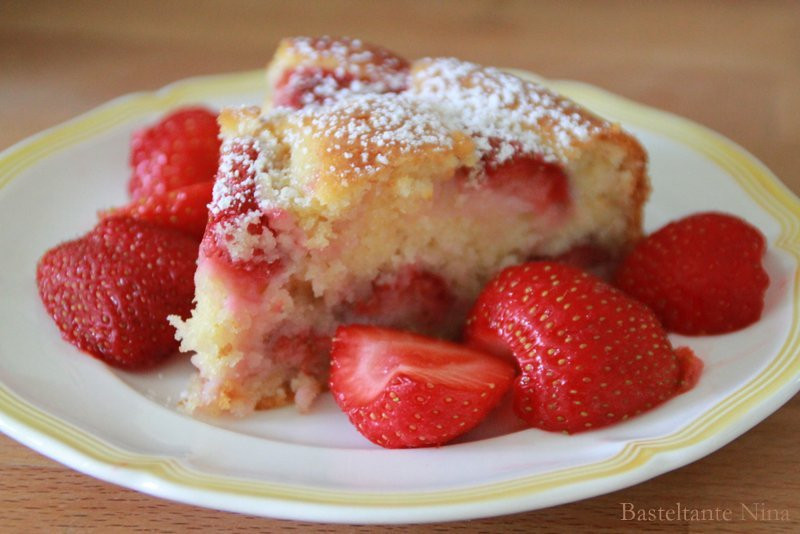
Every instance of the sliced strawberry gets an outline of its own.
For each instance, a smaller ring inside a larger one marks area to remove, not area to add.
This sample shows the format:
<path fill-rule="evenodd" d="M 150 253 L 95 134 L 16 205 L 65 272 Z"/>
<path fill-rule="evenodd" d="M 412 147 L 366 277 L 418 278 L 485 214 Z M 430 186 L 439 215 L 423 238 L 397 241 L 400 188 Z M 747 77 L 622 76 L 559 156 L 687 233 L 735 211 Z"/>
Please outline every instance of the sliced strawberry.
<path fill-rule="evenodd" d="M 536 262 L 508 268 L 489 283 L 480 296 L 469 317 L 465 334 L 466 342 L 478 349 L 515 357 L 522 373 L 514 385 L 514 405 L 516 413 L 529 424 L 545 430 L 575 432 L 597 428 L 622 420 L 654 407 L 687 388 L 688 383 L 696 379 L 701 367 L 689 349 L 682 349 L 677 356 L 655 315 L 645 306 L 593 276 L 567 265 L 551 262 Z"/>
<path fill-rule="evenodd" d="M 207 207 L 212 197 L 213 182 L 209 181 L 183 187 L 161 194 L 156 194 L 140 198 L 121 208 L 114 209 L 101 213 L 101 217 L 119 216 L 130 217 L 172 227 L 195 237 L 199 240 L 203 235 L 207 223 L 208 215 Z"/>
<path fill-rule="evenodd" d="M 83 350 L 113 366 L 130 369 L 150 367 L 178 349 L 173 329 L 167 322 L 167 316 L 174 314 L 187 317 L 190 313 L 194 291 L 193 280 L 196 262 L 197 242 L 184 234 L 168 228 L 129 218 L 115 217 L 101 221 L 87 236 L 60 245 L 49 251 L 40 259 L 37 269 L 37 281 L 40 295 L 47 310 L 56 323 L 65 339 Z"/>
<path fill-rule="evenodd" d="M 717 334 L 738 330 L 760 319 L 764 304 L 764 296 L 770 280 L 761 263 L 766 249 L 765 237 L 754 227 L 740 218 L 722 213 L 711 212 L 696 214 L 671 223 L 641 241 L 623 262 L 616 276 L 616 284 L 626 292 L 652 308 L 668 330 L 690 335 Z"/>
<path fill-rule="evenodd" d="M 331 354 L 330 387 L 336 401 L 361 433 L 376 444 L 389 448 L 399 448 L 441 445 L 468 431 L 479 423 L 500 400 L 510 385 L 515 370 L 510 362 L 455 344 L 397 330 L 371 326 L 352 325 L 339 328 L 334 336 Z"/>
<path fill-rule="evenodd" d="M 411 267 L 400 269 L 392 276 L 379 278 L 373 282 L 373 293 L 365 300 L 356 304 L 354 311 L 360 317 L 402 329 L 411 329 L 424 333 L 437 332 L 446 321 L 456 299 L 443 279 L 436 274 Z"/>
<path fill-rule="evenodd" d="M 178 110 L 168 115 L 152 126 L 135 132 L 131 140 L 130 162 L 132 169 L 132 174 L 129 184 L 129 191 L 133 199 L 161 194 L 193 184 L 212 180 L 218 164 L 220 142 L 216 114 L 204 108 L 198 107 L 191 107 Z"/>

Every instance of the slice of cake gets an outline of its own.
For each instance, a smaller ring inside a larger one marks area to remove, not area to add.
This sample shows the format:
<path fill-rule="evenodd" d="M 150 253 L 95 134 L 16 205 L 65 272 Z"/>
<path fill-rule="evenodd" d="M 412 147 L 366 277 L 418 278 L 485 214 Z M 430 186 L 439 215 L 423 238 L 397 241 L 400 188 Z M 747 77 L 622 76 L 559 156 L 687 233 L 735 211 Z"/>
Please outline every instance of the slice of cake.
<path fill-rule="evenodd" d="M 640 237 L 642 208 L 649 191 L 645 153 L 637 141 L 622 130 L 539 85 L 497 70 L 453 59 L 422 59 L 411 64 L 383 49 L 350 39 L 285 39 L 268 70 L 269 95 L 263 108 L 228 109 L 221 112 L 222 154 L 196 274 L 196 307 L 187 322 L 173 318 L 183 350 L 195 353 L 191 360 L 198 370 L 185 401 L 189 410 L 240 415 L 294 401 L 303 410 L 326 387 L 330 338 L 337 325 L 356 322 L 388 325 L 444 337 L 458 337 L 464 316 L 485 282 L 501 268 L 533 258 L 564 256 L 589 250 L 613 259 Z"/>

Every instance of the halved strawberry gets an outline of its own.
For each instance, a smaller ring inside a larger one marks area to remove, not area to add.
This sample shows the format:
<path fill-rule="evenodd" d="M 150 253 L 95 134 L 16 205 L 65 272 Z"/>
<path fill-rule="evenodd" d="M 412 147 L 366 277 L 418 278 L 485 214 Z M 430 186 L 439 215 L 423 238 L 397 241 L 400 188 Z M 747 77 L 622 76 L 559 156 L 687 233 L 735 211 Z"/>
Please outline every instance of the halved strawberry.
<path fill-rule="evenodd" d="M 330 387 L 336 401 L 361 433 L 376 444 L 389 448 L 403 448 L 441 445 L 466 432 L 478 424 L 500 400 L 510 385 L 516 370 L 511 362 L 459 345 L 397 330 L 372 326 L 353 325 L 340 327 L 332 340 Z"/>
<path fill-rule="evenodd" d="M 203 235 L 207 223 L 208 215 L 207 207 L 212 197 L 213 182 L 208 181 L 179 188 L 161 194 L 157 194 L 141 197 L 122 207 L 109 210 L 100 214 L 101 218 L 112 217 L 130 217 L 172 227 L 195 237 L 199 240 Z"/>
<path fill-rule="evenodd" d="M 202 107 L 189 107 L 177 110 L 167 115 L 154 125 L 135 132 L 131 140 L 130 164 L 132 168 L 132 174 L 128 186 L 131 197 L 135 199 L 152 195 L 159 195 L 188 185 L 212 180 L 218 164 L 220 142 L 216 114 Z"/>
<path fill-rule="evenodd" d="M 465 334 L 466 342 L 477 349 L 517 358 L 521 373 L 513 387 L 515 412 L 530 425 L 547 430 L 577 432 L 601 427 L 630 417 L 652 408 L 691 386 L 697 380 L 702 364 L 688 348 L 673 350 L 664 330 L 651 310 L 596 277 L 567 265 L 551 262 L 535 262 L 505 269 L 486 286 L 470 314 Z"/>
<path fill-rule="evenodd" d="M 722 213 L 700 213 L 672 222 L 641 241 L 622 263 L 616 276 L 616 284 L 626 292 L 651 307 L 667 329 L 686 335 L 718 334 L 737 330 L 753 323 L 760 318 L 764 304 L 764 296 L 770 280 L 762 265 L 766 242 L 760 231 L 739 217 Z"/>
<path fill-rule="evenodd" d="M 84 237 L 62 244 L 47 252 L 38 263 L 36 277 L 41 299 L 65 339 L 83 350 L 113 366 L 130 369 L 144 368 L 153 365 L 178 349 L 173 327 L 168 324 L 166 316 L 174 314 L 186 317 L 190 313 L 194 291 L 193 277 L 196 265 L 197 241 L 172 229 L 125 217 L 114 217 L 102 221 Z"/>

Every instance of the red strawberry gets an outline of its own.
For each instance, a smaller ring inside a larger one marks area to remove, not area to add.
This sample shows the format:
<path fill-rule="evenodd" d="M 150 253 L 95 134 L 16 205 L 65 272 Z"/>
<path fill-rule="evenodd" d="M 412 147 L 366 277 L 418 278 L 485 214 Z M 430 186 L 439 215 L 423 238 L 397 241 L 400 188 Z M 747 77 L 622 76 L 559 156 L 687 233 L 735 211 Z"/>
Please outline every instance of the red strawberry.
<path fill-rule="evenodd" d="M 516 357 L 521 372 L 514 385 L 514 407 L 518 415 L 531 425 L 545 430 L 575 432 L 601 427 L 627 418 L 649 409 L 673 396 L 685 387 L 682 380 L 696 381 L 699 361 L 685 348 L 678 357 L 654 314 L 645 306 L 595 277 L 572 267 L 554 262 L 535 262 L 505 269 L 486 286 L 471 312 L 465 334 L 467 343 L 479 349 Z"/>
<path fill-rule="evenodd" d="M 693 351 L 687 347 L 679 347 L 674 350 L 679 360 L 679 365 L 681 369 L 681 378 L 677 392 L 682 393 L 690 390 L 698 383 L 704 366 L 702 360 L 696 357 Z"/>
<path fill-rule="evenodd" d="M 372 322 L 378 317 L 383 323 L 404 329 L 414 329 L 422 333 L 439 330 L 448 320 L 455 298 L 442 278 L 434 273 L 419 270 L 412 267 L 408 267 L 398 271 L 393 277 L 377 279 L 373 283 L 373 293 L 365 300 L 356 304 L 354 310 L 358 316 L 368 319 Z"/>
<path fill-rule="evenodd" d="M 297 68 L 286 70 L 276 84 L 273 96 L 274 106 L 284 106 L 298 109 L 312 103 L 322 103 L 337 91 L 349 87 L 355 78 L 347 72 L 338 73 L 332 69 L 309 66 L 302 66 Z"/>
<path fill-rule="evenodd" d="M 215 184 L 212 203 L 209 207 L 211 223 L 217 223 L 254 211 L 260 211 L 256 187 L 256 177 L 259 164 L 260 151 L 257 142 L 252 139 L 235 139 L 223 146 L 221 151 L 218 171 L 215 178 Z"/>
<path fill-rule="evenodd" d="M 718 334 L 740 329 L 758 320 L 762 314 L 766 289 L 770 280 L 761 263 L 766 247 L 764 236 L 755 228 L 738 217 L 721 213 L 710 212 L 693 215 L 671 223 L 641 241 L 621 265 L 616 276 L 616 282 L 619 287 L 652 308 L 667 329 L 687 335 Z"/>
<path fill-rule="evenodd" d="M 563 170 L 556 164 L 544 161 L 540 156 L 527 154 L 518 154 L 501 163 L 490 161 L 486 164 L 486 171 L 489 187 L 510 197 L 518 198 L 526 203 L 538 212 L 544 212 L 551 209 L 554 215 L 563 212 L 569 204 L 570 198 L 568 182 Z"/>
<path fill-rule="evenodd" d="M 216 114 L 201 107 L 190 107 L 173 112 L 153 126 L 136 132 L 132 137 L 130 163 L 133 170 L 129 185 L 129 191 L 133 199 L 160 194 L 192 184 L 212 180 L 217 167 L 220 143 Z"/>
<path fill-rule="evenodd" d="M 357 92 L 381 93 L 402 91 L 407 87 L 409 64 L 405 59 L 384 48 L 349 38 L 322 37 L 318 38 L 303 39 L 302 50 L 298 49 L 294 52 L 296 65 L 283 71 L 275 82 L 272 98 L 274 105 L 291 107 L 297 109 L 313 103 L 323 103 L 342 89 L 351 89 Z"/>
<path fill-rule="evenodd" d="M 175 314 L 187 317 L 190 311 L 194 290 L 193 278 L 197 252 L 197 241 L 177 231 L 133 219 L 116 217 L 103 220 L 86 236 L 60 245 L 49 251 L 40 259 L 37 269 L 37 281 L 42 301 L 66 340 L 113 366 L 132 369 L 151 366 L 178 349 L 173 330 L 167 322 L 167 315 Z"/>
<path fill-rule="evenodd" d="M 199 240 L 203 235 L 207 223 L 208 215 L 207 207 L 212 197 L 213 182 L 208 181 L 186 186 L 163 193 L 142 197 L 121 208 L 113 209 L 101 214 L 101 217 L 117 216 L 130 217 L 173 227 L 195 237 Z"/>
<path fill-rule="evenodd" d="M 388 448 L 399 448 L 441 445 L 475 427 L 500 400 L 510 385 L 515 370 L 510 362 L 455 344 L 401 331 L 373 326 L 352 325 L 339 328 L 333 339 L 330 384 L 335 400 L 362 434 L 375 443 Z"/>
<path fill-rule="evenodd" d="M 249 271 L 261 271 L 267 262 L 261 254 L 265 251 L 255 250 L 252 259 L 232 258 L 224 244 L 236 240 L 231 232 L 240 227 L 246 227 L 247 233 L 254 238 L 267 232 L 276 234 L 270 226 L 270 217 L 279 218 L 284 212 L 275 208 L 269 214 L 262 211 L 256 190 L 256 175 L 260 153 L 257 144 L 254 140 L 235 140 L 223 147 L 220 159 L 220 164 L 213 190 L 213 198 L 209 208 L 209 228 L 214 228 L 204 238 L 201 248 L 202 254 L 206 256 L 216 256 L 237 269 Z"/>

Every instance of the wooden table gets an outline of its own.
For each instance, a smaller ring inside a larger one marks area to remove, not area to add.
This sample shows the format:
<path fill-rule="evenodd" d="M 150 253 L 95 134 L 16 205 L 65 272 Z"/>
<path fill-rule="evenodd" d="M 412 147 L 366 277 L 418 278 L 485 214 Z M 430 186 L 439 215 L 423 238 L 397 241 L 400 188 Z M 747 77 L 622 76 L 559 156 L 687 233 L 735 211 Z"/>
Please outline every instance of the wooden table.
<path fill-rule="evenodd" d="M 383 44 L 407 56 L 452 55 L 484 63 L 523 68 L 551 77 L 583 80 L 636 100 L 686 116 L 732 138 L 765 162 L 796 193 L 800 193 L 800 2 L 502 2 L 498 1 L 284 2 L 51 2 L 5 0 L 0 6 L 0 149 L 126 92 L 156 88 L 187 76 L 253 69 L 265 64 L 280 36 L 296 34 L 348 34 Z M 678 501 L 696 507 L 738 507 L 742 502 L 789 510 L 790 521 L 767 523 L 670 523 L 685 529 L 799 530 L 800 526 L 800 462 L 797 443 L 800 436 L 800 398 L 796 397 L 776 413 L 725 448 L 693 464 L 631 488 L 581 502 L 518 515 L 435 525 L 436 532 L 469 531 L 527 532 L 532 529 L 622 529 L 620 502 L 630 502 L 644 508 L 667 507 Z M 310 524 L 243 516 L 164 501 L 83 476 L 0 435 L 0 531 L 160 530 L 179 531 L 200 528 L 210 531 L 277 530 L 340 532 L 371 532 L 373 528 Z M 635 524 L 638 530 L 666 525 L 657 522 Z M 428 525 L 394 530 L 424 532 L 433 528 Z"/>

